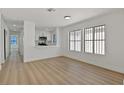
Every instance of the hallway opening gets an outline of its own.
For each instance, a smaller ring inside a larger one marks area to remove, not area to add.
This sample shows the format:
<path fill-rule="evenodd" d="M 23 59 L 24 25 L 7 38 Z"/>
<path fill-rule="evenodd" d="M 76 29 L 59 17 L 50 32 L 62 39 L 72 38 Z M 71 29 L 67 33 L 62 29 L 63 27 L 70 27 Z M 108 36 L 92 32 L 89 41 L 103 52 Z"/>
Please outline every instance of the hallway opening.
<path fill-rule="evenodd" d="M 23 31 L 10 31 L 10 56 L 12 56 L 16 54 L 20 56 L 18 57 L 20 57 L 22 62 L 23 62 Z M 15 55 L 15 57 L 16 57 L 16 56 Z"/>

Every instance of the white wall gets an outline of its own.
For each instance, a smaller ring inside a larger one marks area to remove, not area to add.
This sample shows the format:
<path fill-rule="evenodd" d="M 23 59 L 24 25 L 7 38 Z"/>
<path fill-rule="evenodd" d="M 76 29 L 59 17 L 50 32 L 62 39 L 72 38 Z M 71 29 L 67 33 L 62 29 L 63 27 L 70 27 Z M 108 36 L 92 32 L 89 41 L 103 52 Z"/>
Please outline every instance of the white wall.
<path fill-rule="evenodd" d="M 4 63 L 5 62 L 4 57 L 4 28 L 6 31 L 6 58 L 9 56 L 10 50 L 9 35 L 9 31 L 7 26 L 4 20 L 4 17 L 1 15 L 0 14 L 1 18 L 0 23 L 1 21 L 0 28 L 1 28 L 0 33 L 0 55 L 1 53 L 0 57 L 1 55 L 0 59 L 1 63 Z"/>
<path fill-rule="evenodd" d="M 24 62 L 25 62 L 31 59 L 32 57 L 31 53 L 32 54 L 33 53 L 32 50 L 34 48 L 35 44 L 35 38 L 34 40 L 35 36 L 35 24 L 31 22 L 25 21 L 24 22 L 24 36 L 23 40 L 24 48 L 24 55 L 23 59 L 24 57 Z"/>
<path fill-rule="evenodd" d="M 24 46 L 24 62 L 28 62 L 32 61 L 46 58 L 55 57 L 60 55 L 60 47 L 58 46 L 49 46 L 51 47 L 47 46 L 35 46 L 35 24 L 31 22 L 25 21 L 24 22 L 24 40 L 23 38 Z"/>
<path fill-rule="evenodd" d="M 2 39 L 1 41 L 0 39 L 0 71 L 1 69 L 2 57 L 2 41 L 1 43 Z M 0 15 L 0 38 L 1 40 L 1 34 L 2 36 L 1 32 L 2 34 L 1 23 L 1 12 Z"/>
<path fill-rule="evenodd" d="M 18 37 L 19 44 L 18 51 L 19 49 L 19 53 L 23 58 L 23 51 L 24 53 L 23 48 L 23 31 L 21 31 Z"/>
<path fill-rule="evenodd" d="M 63 28 L 63 34 L 62 32 L 63 37 L 62 42 L 62 49 L 63 53 L 61 53 L 65 56 L 79 60 L 92 64 L 106 68 L 117 71 L 123 73 L 124 73 L 124 41 L 123 43 L 124 37 L 124 11 L 118 11 L 113 13 L 112 13 L 101 16 L 96 17 L 91 19 L 86 20 Z M 68 32 L 71 31 L 78 29 L 82 29 L 86 27 L 90 27 L 100 25 L 101 25 L 104 24 L 106 25 L 106 55 L 104 56 L 91 54 L 87 54 L 83 52 L 79 53 L 80 52 L 72 52 L 68 51 Z"/>

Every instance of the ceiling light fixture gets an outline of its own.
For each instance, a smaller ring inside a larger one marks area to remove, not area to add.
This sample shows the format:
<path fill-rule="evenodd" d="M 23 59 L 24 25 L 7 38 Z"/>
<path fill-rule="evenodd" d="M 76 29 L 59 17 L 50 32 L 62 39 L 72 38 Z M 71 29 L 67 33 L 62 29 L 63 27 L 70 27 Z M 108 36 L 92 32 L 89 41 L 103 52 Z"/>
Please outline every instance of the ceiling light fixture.
<path fill-rule="evenodd" d="M 14 27 L 17 25 L 13 24 Z"/>
<path fill-rule="evenodd" d="M 64 19 L 68 20 L 71 19 L 71 16 L 64 16 Z"/>
<path fill-rule="evenodd" d="M 47 11 L 50 12 L 55 12 L 57 10 L 54 8 L 48 8 Z"/>

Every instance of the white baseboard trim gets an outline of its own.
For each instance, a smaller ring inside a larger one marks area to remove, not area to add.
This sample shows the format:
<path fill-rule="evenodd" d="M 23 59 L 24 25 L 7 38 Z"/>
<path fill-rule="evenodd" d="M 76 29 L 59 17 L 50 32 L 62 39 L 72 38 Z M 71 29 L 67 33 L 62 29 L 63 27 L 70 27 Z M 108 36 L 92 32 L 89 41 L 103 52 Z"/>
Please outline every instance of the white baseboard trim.
<path fill-rule="evenodd" d="M 32 59 L 24 60 L 24 63 L 32 62 L 37 61 L 48 59 L 58 57 L 62 56 L 61 55 L 58 55 L 49 57 L 40 58 Z"/>

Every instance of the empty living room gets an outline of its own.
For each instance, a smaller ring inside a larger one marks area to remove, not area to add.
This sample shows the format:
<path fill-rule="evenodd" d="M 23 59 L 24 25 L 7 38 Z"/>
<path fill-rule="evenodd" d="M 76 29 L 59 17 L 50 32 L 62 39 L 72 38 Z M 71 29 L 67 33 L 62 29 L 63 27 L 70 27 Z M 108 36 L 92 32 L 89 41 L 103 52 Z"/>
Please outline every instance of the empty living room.
<path fill-rule="evenodd" d="M 12 90 L 16 90 L 18 85 L 21 89 L 16 92 L 12 93 L 22 93 L 23 88 L 28 88 L 33 91 L 28 93 L 33 93 L 38 91 L 41 93 L 48 93 L 42 91 L 42 86 L 46 87 L 46 91 L 47 90 L 51 91 L 49 93 L 51 93 L 52 87 L 60 91 L 52 93 L 61 93 L 65 92 L 70 93 L 78 92 L 80 87 L 83 93 L 85 87 L 92 93 L 92 88 L 87 86 L 96 86 L 96 90 L 98 90 L 104 93 L 103 90 L 107 92 L 107 89 L 104 89 L 103 85 L 109 85 L 114 86 L 111 90 L 117 90 L 112 93 L 118 92 L 117 88 L 117 84 L 119 89 L 123 89 L 124 81 L 124 27 L 124 8 L 66 8 L 48 7 L 40 8 L 35 8 L 0 8 L 0 92 L 3 86 L 4 90 L 8 90 L 8 93 Z M 60 86 L 64 89 L 59 90 Z M 4 89 L 8 86 L 10 89 Z M 99 86 L 103 86 L 102 87 L 101 91 Z M 65 85 L 70 85 L 70 88 Z M 67 87 L 69 91 L 66 91 Z M 105 87 L 110 88 L 109 86 Z"/>
<path fill-rule="evenodd" d="M 100 8 L 30 8 L 1 8 L 1 14 L 0 18 L 1 24 L 0 35 L 0 47 L 1 59 L 0 84 L 10 84 L 15 84 L 19 85 L 22 84 L 31 85 L 29 84 L 38 85 L 122 85 L 124 78 L 124 62 L 123 64 L 124 59 L 123 54 L 124 56 L 124 44 L 121 42 L 124 38 L 123 33 L 124 35 L 124 9 Z"/>
<path fill-rule="evenodd" d="M 67 93 L 124 93 L 124 42 L 124 11 L 123 2 L 120 0 L 108 1 L 110 0 L 60 0 L 19 0 L 1 0 L 0 7 L 0 92 L 3 93 Z"/>

